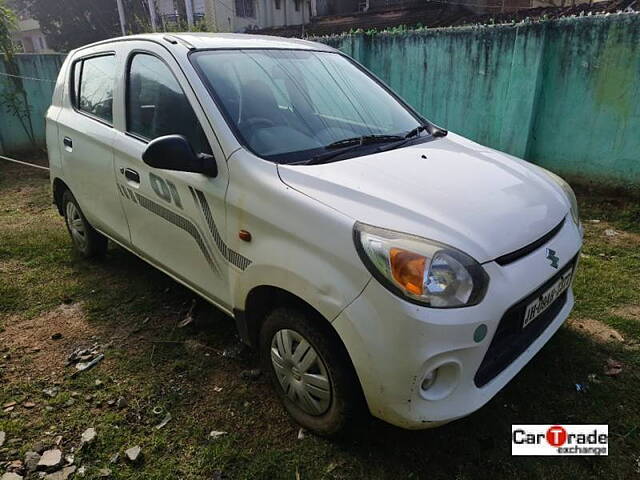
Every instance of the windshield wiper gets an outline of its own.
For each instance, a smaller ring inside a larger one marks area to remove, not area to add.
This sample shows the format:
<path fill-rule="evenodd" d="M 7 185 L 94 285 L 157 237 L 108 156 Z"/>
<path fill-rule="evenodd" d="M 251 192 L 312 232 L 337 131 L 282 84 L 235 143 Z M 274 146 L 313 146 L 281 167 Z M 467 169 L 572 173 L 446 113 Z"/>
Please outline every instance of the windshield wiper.
<path fill-rule="evenodd" d="M 448 131 L 437 126 L 432 124 L 423 124 L 425 125 L 420 125 L 407 133 L 404 138 L 407 139 L 417 136 L 423 131 L 427 131 L 432 137 L 443 137 L 447 135 Z"/>
<path fill-rule="evenodd" d="M 418 136 L 421 132 L 426 130 L 429 128 L 428 125 L 419 125 L 419 126 L 413 129 L 407 133 L 404 137 L 404 139 L 409 139 L 413 137 Z"/>
<path fill-rule="evenodd" d="M 380 151 L 386 151 L 396 149 L 402 147 L 408 143 L 415 138 L 417 138 L 422 131 L 427 131 L 431 136 L 435 138 L 447 136 L 448 131 L 434 125 L 428 124 L 424 125 L 420 125 L 410 131 L 403 137 L 401 141 L 396 142 L 389 147 L 381 148 Z"/>
<path fill-rule="evenodd" d="M 357 137 L 349 138 L 337 141 L 330 144 L 325 147 L 327 149 L 331 149 L 344 147 L 354 145 L 359 146 L 368 144 L 389 142 L 399 140 L 404 138 L 398 135 L 366 135 Z"/>
<path fill-rule="evenodd" d="M 336 157 L 357 149 L 363 146 L 368 145 L 391 142 L 396 142 L 405 139 L 401 136 L 395 135 L 368 135 L 340 140 L 326 146 L 325 149 L 329 150 L 336 149 L 337 150 L 317 155 L 308 160 L 301 162 L 306 165 L 315 165 L 325 163 Z"/>

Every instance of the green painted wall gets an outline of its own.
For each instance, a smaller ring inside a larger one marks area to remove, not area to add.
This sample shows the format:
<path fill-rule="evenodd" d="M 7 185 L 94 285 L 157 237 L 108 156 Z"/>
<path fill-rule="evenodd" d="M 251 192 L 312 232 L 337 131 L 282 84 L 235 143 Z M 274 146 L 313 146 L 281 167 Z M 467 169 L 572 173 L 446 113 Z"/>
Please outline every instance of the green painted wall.
<path fill-rule="evenodd" d="M 640 14 L 621 14 L 617 15 L 570 18 L 529 24 L 417 30 L 408 32 L 346 35 L 318 39 L 351 55 L 379 76 L 412 105 L 432 121 L 479 142 L 527 159 L 570 177 L 618 185 L 640 185 Z"/>
<path fill-rule="evenodd" d="M 579 177 L 599 183 L 640 186 L 640 14 L 621 14 L 617 15 L 570 18 L 528 24 L 415 30 L 408 32 L 347 35 L 316 39 L 332 45 L 353 56 L 393 87 L 399 94 L 431 120 L 449 129 L 482 143 L 527 159 L 570 177 Z M 64 55 L 19 55 L 20 74 L 41 80 L 23 80 L 27 93 L 39 147 L 44 145 L 44 115 L 50 101 L 54 83 Z M 28 141 L 18 122 L 0 106 L 0 149 L 10 152 L 29 148 Z M 0 61 L 0 94 L 8 83 L 3 65 Z"/>
<path fill-rule="evenodd" d="M 41 148 L 45 147 L 45 126 L 44 117 L 50 104 L 56 79 L 65 55 L 53 54 L 21 54 L 16 56 L 20 74 L 23 87 L 27 93 L 28 111 L 35 135 L 36 147 Z M 13 91 L 13 80 L 6 76 L 7 70 L 4 59 L 0 56 L 0 150 L 8 153 L 33 149 L 30 139 L 18 120 L 10 114 L 3 102 L 3 95 L 8 91 Z"/>

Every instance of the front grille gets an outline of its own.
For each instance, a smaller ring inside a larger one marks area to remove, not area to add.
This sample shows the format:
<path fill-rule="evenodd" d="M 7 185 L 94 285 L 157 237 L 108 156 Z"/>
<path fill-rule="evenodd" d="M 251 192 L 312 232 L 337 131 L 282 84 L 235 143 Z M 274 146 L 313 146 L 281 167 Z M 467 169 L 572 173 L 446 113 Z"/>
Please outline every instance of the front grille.
<path fill-rule="evenodd" d="M 537 240 L 513 252 L 508 253 L 495 259 L 495 262 L 502 266 L 508 265 L 525 256 L 528 255 L 539 248 L 553 238 L 561 229 L 566 221 L 566 216 L 559 224 L 546 234 Z"/>
<path fill-rule="evenodd" d="M 479 368 L 473 380 L 478 388 L 484 386 L 499 374 L 515 360 L 541 335 L 557 316 L 564 306 L 567 300 L 568 290 L 564 292 L 541 314 L 526 327 L 522 328 L 524 313 L 528 305 L 550 287 L 571 268 L 576 265 L 576 256 L 566 266 L 535 291 L 509 308 L 502 318 L 495 333 L 491 343 Z"/>

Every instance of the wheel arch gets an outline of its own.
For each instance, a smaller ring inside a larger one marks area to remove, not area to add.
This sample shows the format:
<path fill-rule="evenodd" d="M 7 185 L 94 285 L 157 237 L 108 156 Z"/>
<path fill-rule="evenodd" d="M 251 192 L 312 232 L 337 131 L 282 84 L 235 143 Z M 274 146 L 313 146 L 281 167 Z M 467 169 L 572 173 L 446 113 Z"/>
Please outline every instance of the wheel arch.
<path fill-rule="evenodd" d="M 340 336 L 331 323 L 324 315 L 301 297 L 280 287 L 272 285 L 258 285 L 251 289 L 246 298 L 244 310 L 234 309 L 234 315 L 238 332 L 244 342 L 254 348 L 258 348 L 260 331 L 262 324 L 269 313 L 278 307 L 287 306 L 301 310 L 311 316 L 325 333 L 333 338 L 344 356 L 357 382 L 360 395 L 364 398 L 362 386 L 349 352 Z"/>
<path fill-rule="evenodd" d="M 319 320 L 319 322 L 325 323 L 330 326 L 330 320 L 316 308 L 298 295 L 278 286 L 266 284 L 254 286 L 246 296 L 243 309 L 235 308 L 234 313 L 239 334 L 244 342 L 253 347 L 257 347 L 259 334 L 262 323 L 267 315 L 276 308 L 283 306 L 292 306 L 308 313 Z"/>
<path fill-rule="evenodd" d="M 61 179 L 58 177 L 54 179 L 52 184 L 53 194 L 53 202 L 57 209 L 60 215 L 64 215 L 62 201 L 63 196 L 65 191 L 71 191 L 67 184 Z"/>

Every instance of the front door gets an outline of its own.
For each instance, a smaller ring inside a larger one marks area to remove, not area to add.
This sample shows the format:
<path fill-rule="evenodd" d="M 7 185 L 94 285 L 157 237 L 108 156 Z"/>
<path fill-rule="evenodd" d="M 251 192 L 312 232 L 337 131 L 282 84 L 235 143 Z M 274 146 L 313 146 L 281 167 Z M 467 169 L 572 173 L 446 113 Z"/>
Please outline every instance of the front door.
<path fill-rule="evenodd" d="M 224 199 L 228 181 L 228 172 L 224 156 L 208 123 L 182 73 L 164 48 L 147 42 L 133 42 L 128 47 L 129 53 L 123 66 L 127 70 L 120 91 L 124 106 L 123 124 L 119 126 L 114 142 L 117 184 L 131 232 L 132 245 L 139 254 L 223 307 L 228 308 L 230 304 L 227 262 L 224 255 Z M 168 134 L 183 134 L 197 153 L 211 153 L 216 157 L 219 173 L 215 179 L 200 174 L 155 169 L 144 164 L 141 157 L 149 141 Z"/>

